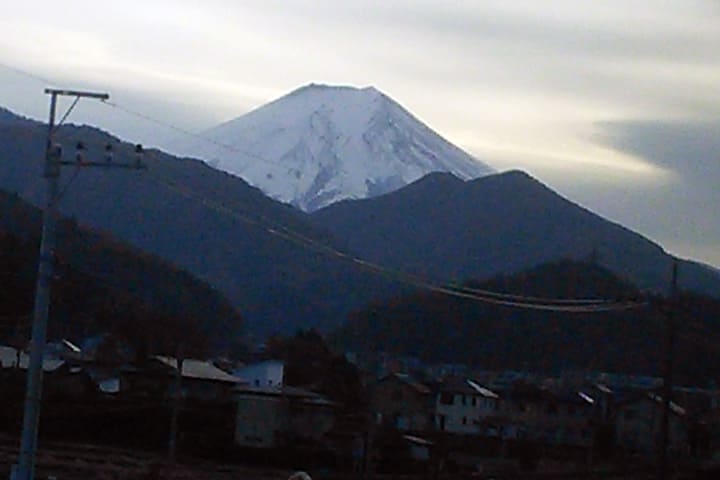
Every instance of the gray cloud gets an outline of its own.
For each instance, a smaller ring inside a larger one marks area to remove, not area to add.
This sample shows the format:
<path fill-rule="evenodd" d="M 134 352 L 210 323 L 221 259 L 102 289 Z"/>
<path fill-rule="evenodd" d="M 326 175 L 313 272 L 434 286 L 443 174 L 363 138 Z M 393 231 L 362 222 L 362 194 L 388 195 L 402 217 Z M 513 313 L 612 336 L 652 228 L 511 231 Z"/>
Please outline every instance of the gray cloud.
<path fill-rule="evenodd" d="M 0 22 L 10 33 L 0 40 L 0 59 L 72 86 L 111 89 L 114 99 L 125 106 L 196 131 L 241 113 L 309 81 L 378 86 L 452 140 L 488 147 L 480 156 L 487 162 L 504 161 L 529 170 L 571 198 L 654 239 L 683 255 L 699 257 L 720 265 L 720 231 L 712 213 L 720 200 L 714 181 L 720 178 L 717 135 L 720 101 L 720 3 L 716 0 L 609 0 L 601 2 L 514 0 L 417 0 L 340 2 L 333 0 L 159 0 L 151 2 L 128 0 L 99 10 L 88 0 L 70 0 L 39 10 L 26 2 L 9 4 Z M 82 103 L 70 120 L 95 124 L 128 139 L 151 143 L 165 140 L 174 133 L 100 105 Z M 0 104 L 36 118 L 46 118 L 47 105 L 41 87 L 0 69 Z M 600 156 L 598 145 L 635 156 L 673 172 L 669 181 L 599 162 L 572 162 L 567 156 Z M 55 41 L 53 50 L 37 47 Z"/>
<path fill-rule="evenodd" d="M 578 185 L 571 181 L 559 183 L 558 187 L 567 194 L 610 218 L 632 227 L 664 245 L 675 253 L 692 258 L 699 258 L 720 266 L 720 217 L 717 213 L 720 203 L 720 121 L 691 123 L 686 122 L 654 121 L 613 122 L 601 124 L 603 133 L 596 138 L 598 142 L 610 147 L 642 158 L 673 173 L 667 184 L 645 187 L 632 185 L 620 188 Z"/>
<path fill-rule="evenodd" d="M 716 186 L 720 176 L 720 119 L 719 121 L 694 123 L 690 122 L 643 121 L 607 123 L 601 125 L 605 133 L 598 140 L 619 149 L 642 157 L 662 167 L 670 169 L 688 180 L 698 181 Z"/>

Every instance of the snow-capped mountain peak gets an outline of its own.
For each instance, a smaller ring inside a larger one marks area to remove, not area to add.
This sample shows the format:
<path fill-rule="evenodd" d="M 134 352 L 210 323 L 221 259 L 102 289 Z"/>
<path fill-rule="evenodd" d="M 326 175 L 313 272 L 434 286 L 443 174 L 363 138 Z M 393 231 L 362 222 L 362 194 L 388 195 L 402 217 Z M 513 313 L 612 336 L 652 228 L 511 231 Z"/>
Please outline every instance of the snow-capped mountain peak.
<path fill-rule="evenodd" d="M 240 176 L 272 197 L 310 212 L 343 199 L 372 197 L 398 189 L 433 171 L 446 171 L 464 179 L 474 178 L 492 173 L 492 169 L 443 139 L 394 101 L 373 87 L 359 88 L 310 84 L 202 134 L 208 141 L 196 139 L 189 143 L 175 145 L 174 153 L 198 157 L 221 169 Z"/>

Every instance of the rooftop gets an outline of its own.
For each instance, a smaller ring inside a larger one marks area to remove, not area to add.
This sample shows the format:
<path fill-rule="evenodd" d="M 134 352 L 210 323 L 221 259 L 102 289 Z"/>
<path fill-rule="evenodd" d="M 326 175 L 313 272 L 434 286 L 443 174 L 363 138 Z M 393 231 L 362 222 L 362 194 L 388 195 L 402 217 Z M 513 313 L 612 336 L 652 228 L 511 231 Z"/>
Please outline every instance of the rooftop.
<path fill-rule="evenodd" d="M 182 377 L 185 378 L 209 380 L 222 382 L 239 384 L 245 382 L 240 378 L 232 375 L 219 368 L 209 361 L 194 359 L 184 359 L 182 363 Z M 154 359 L 175 370 L 177 369 L 177 359 L 172 357 L 160 356 L 153 356 Z"/>
<path fill-rule="evenodd" d="M 11 368 L 18 367 L 17 356 L 17 350 L 14 348 L 6 346 L 0 346 L 0 367 L 5 368 Z M 59 359 L 51 358 L 44 356 L 43 361 L 43 371 L 48 372 L 54 371 L 61 367 L 65 362 Z M 27 370 L 29 363 L 29 355 L 25 352 L 20 352 L 19 368 L 23 370 Z"/>

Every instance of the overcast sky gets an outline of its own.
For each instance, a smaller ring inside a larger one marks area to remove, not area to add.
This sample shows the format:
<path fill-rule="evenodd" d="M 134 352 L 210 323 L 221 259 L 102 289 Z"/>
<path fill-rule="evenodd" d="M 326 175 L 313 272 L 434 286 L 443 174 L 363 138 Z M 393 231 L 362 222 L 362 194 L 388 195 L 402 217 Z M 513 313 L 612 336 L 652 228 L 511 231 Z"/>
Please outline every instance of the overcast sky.
<path fill-rule="evenodd" d="M 720 266 L 720 198 L 720 0 L 605 0 L 598 2 L 535 0 L 402 1 L 338 0 L 208 0 L 40 1 L 4 2 L 0 19 L 0 62 L 64 86 L 106 90 L 119 104 L 193 131 L 202 131 L 310 82 L 378 87 L 444 136 L 499 170 L 518 168 L 526 170 L 571 199 L 654 240 L 673 253 Z M 157 144 L 177 133 L 102 105 L 82 101 L 70 120 L 91 123 L 128 139 Z M 44 83 L 0 66 L 0 104 L 24 115 L 45 119 L 48 99 L 41 93 Z"/>

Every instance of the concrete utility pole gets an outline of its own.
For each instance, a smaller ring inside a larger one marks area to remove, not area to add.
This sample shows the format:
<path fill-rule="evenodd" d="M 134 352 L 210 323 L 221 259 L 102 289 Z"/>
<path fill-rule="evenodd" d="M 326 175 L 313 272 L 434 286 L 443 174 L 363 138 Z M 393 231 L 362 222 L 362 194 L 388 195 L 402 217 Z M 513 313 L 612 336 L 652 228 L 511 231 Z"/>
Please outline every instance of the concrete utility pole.
<path fill-rule="evenodd" d="M 168 459 L 173 465 L 176 461 L 178 422 L 181 406 L 182 398 L 182 373 L 184 361 L 184 353 L 183 344 L 181 343 L 176 346 L 176 368 L 174 378 L 174 385 L 172 402 L 170 428 L 168 440 Z"/>
<path fill-rule="evenodd" d="M 677 285 L 678 265 L 677 260 L 673 260 L 672 269 L 672 276 L 668 309 L 666 313 L 667 324 L 666 341 L 666 353 L 664 377 L 662 393 L 662 401 L 663 405 L 660 429 L 658 474 L 657 479 L 662 480 L 668 478 L 667 472 L 668 466 L 668 452 L 670 432 L 669 428 L 671 403 L 673 391 L 672 378 L 674 363 L 674 354 L 676 330 L 675 313 L 677 306 Z"/>
<path fill-rule="evenodd" d="M 109 160 L 105 162 L 85 162 L 79 157 L 73 162 L 63 161 L 61 148 L 53 142 L 56 130 L 55 119 L 58 96 L 75 97 L 75 104 L 81 98 L 90 98 L 105 100 L 109 98 L 109 94 L 57 89 L 45 89 L 45 93 L 50 95 L 50 107 L 45 154 L 44 176 L 47 182 L 47 190 L 44 210 L 38 272 L 34 305 L 30 359 L 28 368 L 22 432 L 18 463 L 11 468 L 10 480 L 34 480 L 34 475 L 40 407 L 42 392 L 43 371 L 42 366 L 46 340 L 47 321 L 50 302 L 50 288 L 53 275 L 53 261 L 55 249 L 55 232 L 58 213 L 59 192 L 58 185 L 61 165 L 73 165 L 77 167 L 96 166 L 134 168 L 143 168 L 138 161 L 132 164 L 116 164 Z M 135 150 L 141 153 L 142 148 L 138 146 Z"/>

